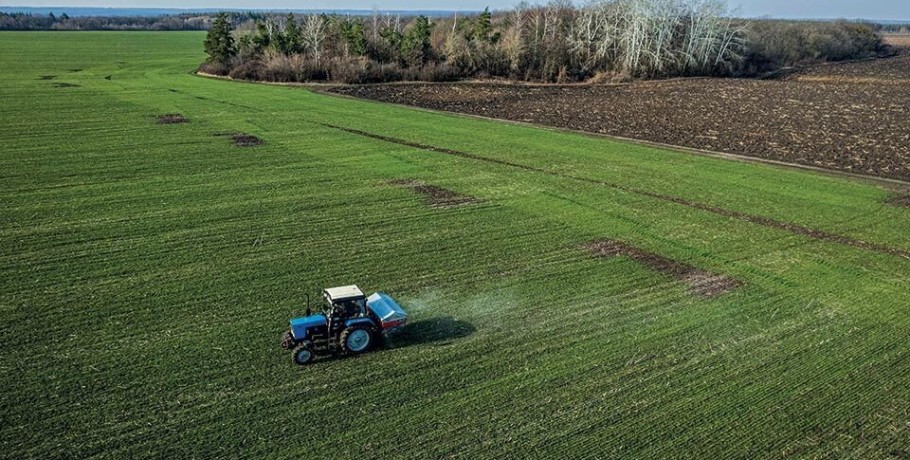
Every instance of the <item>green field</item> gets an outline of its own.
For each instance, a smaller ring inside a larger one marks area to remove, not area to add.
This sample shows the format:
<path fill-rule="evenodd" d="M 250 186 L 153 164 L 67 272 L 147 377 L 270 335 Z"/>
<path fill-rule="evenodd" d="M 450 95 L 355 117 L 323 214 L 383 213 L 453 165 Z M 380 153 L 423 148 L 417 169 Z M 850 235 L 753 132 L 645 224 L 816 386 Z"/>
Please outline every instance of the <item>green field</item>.
<path fill-rule="evenodd" d="M 910 210 L 885 203 L 891 191 L 874 184 L 808 172 L 697 156 L 574 134 L 332 97 L 301 89 L 203 79 L 190 73 L 203 58 L 201 33 L 0 33 L 0 326 L 0 458 L 596 458 L 619 457 L 784 458 L 805 457 L 909 458 L 910 442 Z M 277 345 L 290 317 L 302 314 L 307 292 L 347 283 L 391 293 L 411 314 L 412 325 L 390 350 L 298 368 Z M 597 258 L 583 245 L 605 237 L 742 282 L 738 289 L 712 299 L 692 294 L 684 283 L 630 257 Z M 430 208 L 420 195 L 389 180 L 415 179 L 477 198 L 478 202 L 451 208 Z M 237 148 L 224 133 L 245 132 L 266 140 L 262 146 Z M 158 125 L 156 115 L 180 112 L 190 123 Z"/>

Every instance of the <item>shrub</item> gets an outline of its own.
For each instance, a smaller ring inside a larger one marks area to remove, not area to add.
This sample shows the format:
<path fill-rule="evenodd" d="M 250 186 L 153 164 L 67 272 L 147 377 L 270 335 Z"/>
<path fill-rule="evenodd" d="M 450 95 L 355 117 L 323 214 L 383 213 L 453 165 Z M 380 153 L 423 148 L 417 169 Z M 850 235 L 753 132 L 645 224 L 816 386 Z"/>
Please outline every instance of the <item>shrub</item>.
<path fill-rule="evenodd" d="M 746 54 L 740 72 L 747 75 L 771 71 L 784 67 L 823 61 L 835 61 L 866 58 L 877 54 L 883 51 L 883 44 L 871 25 L 847 22 L 787 21 L 773 20 L 763 20 L 750 22 L 746 32 L 747 45 Z"/>
<path fill-rule="evenodd" d="M 263 64 L 258 60 L 250 60 L 248 61 L 243 61 L 236 65 L 230 70 L 229 74 L 230 78 L 248 80 L 262 80 L 267 81 L 267 79 L 263 78 Z"/>
<path fill-rule="evenodd" d="M 332 60 L 329 75 L 329 79 L 334 82 L 353 84 L 382 83 L 402 80 L 403 74 L 398 65 L 394 64 L 378 64 L 364 57 L 355 57 L 357 58 L 341 59 L 342 58 Z"/>
<path fill-rule="evenodd" d="M 281 54 L 277 54 L 266 59 L 262 67 L 258 70 L 259 78 L 267 81 L 283 83 L 318 81 L 324 81 L 328 79 L 329 70 L 326 65 L 306 58 L 299 55 L 295 55 L 289 56 Z"/>
<path fill-rule="evenodd" d="M 229 74 L 231 70 L 231 65 L 226 63 L 218 62 L 206 62 L 199 66 L 198 71 L 204 73 L 214 75 L 225 76 Z"/>
<path fill-rule="evenodd" d="M 294 56 L 296 63 L 296 82 L 321 81 L 327 81 L 329 77 L 329 71 L 327 66 L 309 59 L 307 59 L 302 56 Z"/>
<path fill-rule="evenodd" d="M 260 70 L 259 74 L 259 78 L 269 81 L 283 83 L 299 81 L 298 74 L 295 64 L 290 57 L 283 55 L 277 55 L 268 59 Z"/>
<path fill-rule="evenodd" d="M 414 80 L 434 82 L 447 82 L 461 80 L 464 76 L 458 70 L 446 63 L 429 63 L 421 68 L 415 77 L 408 78 Z"/>

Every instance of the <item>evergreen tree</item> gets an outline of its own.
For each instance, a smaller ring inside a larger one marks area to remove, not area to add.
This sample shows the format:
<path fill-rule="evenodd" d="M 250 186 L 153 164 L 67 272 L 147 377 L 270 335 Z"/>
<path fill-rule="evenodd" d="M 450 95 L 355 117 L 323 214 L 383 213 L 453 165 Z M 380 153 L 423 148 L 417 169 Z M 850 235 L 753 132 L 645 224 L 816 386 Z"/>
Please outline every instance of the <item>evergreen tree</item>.
<path fill-rule="evenodd" d="M 465 38 L 469 40 L 475 40 L 479 42 L 491 43 L 496 44 L 502 36 L 499 32 L 493 32 L 492 14 L 487 7 L 475 20 L 466 22 L 467 28 L 465 32 Z"/>
<path fill-rule="evenodd" d="M 258 53 L 260 53 L 272 46 L 272 34 L 268 26 L 270 21 L 266 19 L 264 20 L 257 20 L 255 24 L 256 28 L 256 32 L 252 39 Z"/>
<path fill-rule="evenodd" d="M 492 15 L 487 7 L 477 18 L 474 25 L 474 29 L 472 32 L 472 38 L 483 41 L 489 41 L 492 31 Z"/>
<path fill-rule="evenodd" d="M 284 53 L 289 55 L 301 53 L 303 51 L 300 28 L 293 13 L 289 13 L 286 20 L 284 34 Z"/>
<path fill-rule="evenodd" d="M 380 31 L 380 37 L 384 40 L 388 47 L 396 51 L 400 50 L 403 37 L 403 35 L 392 27 L 383 27 Z"/>
<path fill-rule="evenodd" d="M 414 25 L 410 28 L 404 36 L 401 43 L 401 55 L 407 65 L 420 66 L 426 63 L 432 57 L 432 51 L 430 39 L 433 26 L 426 16 L 418 16 L 415 21 Z"/>
<path fill-rule="evenodd" d="M 205 50 L 208 55 L 208 61 L 225 64 L 231 60 L 237 53 L 237 51 L 232 33 L 232 27 L 229 21 L 226 13 L 219 13 L 216 18 L 211 28 L 208 32 L 204 44 Z"/>
<path fill-rule="evenodd" d="M 350 55 L 359 56 L 365 54 L 367 43 L 362 22 L 354 20 L 346 20 L 341 23 L 341 34 L 347 46 L 347 50 Z"/>

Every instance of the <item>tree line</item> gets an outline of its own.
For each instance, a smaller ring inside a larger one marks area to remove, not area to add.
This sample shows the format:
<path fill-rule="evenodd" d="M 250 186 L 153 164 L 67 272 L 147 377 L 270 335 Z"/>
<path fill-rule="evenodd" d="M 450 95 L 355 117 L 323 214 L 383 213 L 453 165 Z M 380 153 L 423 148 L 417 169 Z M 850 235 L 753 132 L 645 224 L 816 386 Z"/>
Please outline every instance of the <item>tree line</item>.
<path fill-rule="evenodd" d="M 376 12 L 370 17 L 356 17 L 321 14 L 274 16 L 238 23 L 223 14 L 216 18 L 206 40 L 207 61 L 200 69 L 206 72 L 241 79 L 287 82 L 323 81 L 364 83 L 410 80 L 445 81 L 472 78 L 500 78 L 543 82 L 600 81 L 681 76 L 753 76 L 803 62 L 864 58 L 884 51 L 874 25 L 854 22 L 815 22 L 735 19 L 720 0 L 594 0 L 578 8 L 567 0 L 554 0 L 542 5 L 521 4 L 511 10 L 432 19 L 424 16 L 404 17 Z"/>
<path fill-rule="evenodd" d="M 6 13 L 0 12 L 0 30 L 71 30 L 75 31 L 88 30 L 147 30 L 151 31 L 208 30 L 212 25 L 216 15 L 207 13 L 153 16 L 85 16 L 73 17 L 64 13 L 57 15 L 50 13 L 46 15 L 42 15 L 27 13 Z M 233 23 L 240 24 L 247 21 L 263 20 L 267 15 L 253 12 L 234 12 L 227 15 Z"/>

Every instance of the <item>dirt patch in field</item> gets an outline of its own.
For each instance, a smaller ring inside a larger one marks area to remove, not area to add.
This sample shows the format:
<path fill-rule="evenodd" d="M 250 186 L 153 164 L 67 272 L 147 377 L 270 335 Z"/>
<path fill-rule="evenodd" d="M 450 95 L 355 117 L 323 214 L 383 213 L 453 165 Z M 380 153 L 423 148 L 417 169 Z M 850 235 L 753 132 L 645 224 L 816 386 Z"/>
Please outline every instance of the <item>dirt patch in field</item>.
<path fill-rule="evenodd" d="M 240 147 L 247 147 L 260 145 L 264 143 L 263 140 L 253 135 L 241 133 L 232 133 L 231 136 L 234 145 Z"/>
<path fill-rule="evenodd" d="M 158 124 L 180 124 L 187 123 L 190 121 L 181 114 L 175 114 L 170 114 L 158 115 L 157 120 Z"/>
<path fill-rule="evenodd" d="M 80 87 L 81 85 L 70 83 L 55 83 L 53 86 L 56 88 L 71 88 Z"/>
<path fill-rule="evenodd" d="M 57 75 L 41 75 L 43 76 L 39 76 L 38 80 L 46 80 L 44 81 L 51 80 L 57 78 Z"/>
<path fill-rule="evenodd" d="M 621 256 L 628 257 L 653 269 L 687 284 L 690 293 L 705 298 L 718 297 L 739 287 L 743 284 L 736 279 L 702 270 L 684 263 L 651 253 L 619 241 L 606 239 L 601 239 L 589 243 L 584 246 L 590 253 L 599 257 L 609 258 Z"/>
<path fill-rule="evenodd" d="M 887 202 L 892 205 L 908 208 L 910 208 L 910 194 L 906 194 L 902 195 L 896 195 L 890 198 Z"/>
<path fill-rule="evenodd" d="M 420 181 L 408 179 L 399 179 L 388 182 L 392 185 L 408 188 L 415 192 L 424 196 L 426 204 L 431 207 L 438 208 L 449 208 L 479 202 L 477 198 L 471 196 L 458 193 L 438 186 L 426 184 Z"/>
<path fill-rule="evenodd" d="M 910 180 L 910 54 L 902 54 L 895 57 L 812 67 L 775 80 L 698 78 L 645 81 L 614 85 L 519 85 L 494 83 L 398 84 L 332 88 L 328 91 L 362 98 L 624 137 L 713 151 L 718 151 L 850 172 Z"/>
<path fill-rule="evenodd" d="M 261 145 L 265 143 L 264 140 L 253 135 L 249 134 L 232 131 L 218 131 L 212 133 L 212 136 L 217 137 L 230 137 L 234 145 L 240 147 L 247 147 Z"/>
<path fill-rule="evenodd" d="M 730 292 L 742 286 L 741 282 L 728 276 L 715 274 L 699 270 L 695 270 L 686 275 L 683 279 L 689 286 L 690 292 L 698 296 L 706 298 L 713 298 Z"/>

